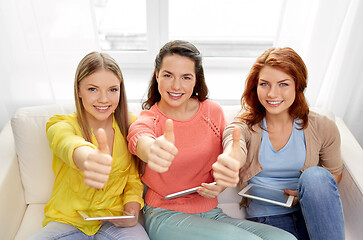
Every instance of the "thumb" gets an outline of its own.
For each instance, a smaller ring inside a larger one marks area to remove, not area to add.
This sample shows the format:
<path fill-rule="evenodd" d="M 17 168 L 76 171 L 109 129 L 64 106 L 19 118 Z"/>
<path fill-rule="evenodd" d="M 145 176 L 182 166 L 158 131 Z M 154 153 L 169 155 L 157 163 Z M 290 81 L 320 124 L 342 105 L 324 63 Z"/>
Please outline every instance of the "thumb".
<path fill-rule="evenodd" d="M 233 140 L 232 145 L 232 157 L 237 157 L 237 154 L 240 149 L 240 128 L 238 127 L 234 127 L 232 135 Z"/>
<path fill-rule="evenodd" d="M 103 128 L 99 128 L 96 132 L 95 136 L 98 143 L 98 147 L 99 151 L 106 154 L 110 154 L 109 146 L 108 146 L 106 133 L 104 129 Z"/>
<path fill-rule="evenodd" d="M 165 123 L 165 128 L 164 135 L 165 139 L 174 144 L 175 140 L 173 128 L 173 121 L 171 119 L 167 119 Z"/>

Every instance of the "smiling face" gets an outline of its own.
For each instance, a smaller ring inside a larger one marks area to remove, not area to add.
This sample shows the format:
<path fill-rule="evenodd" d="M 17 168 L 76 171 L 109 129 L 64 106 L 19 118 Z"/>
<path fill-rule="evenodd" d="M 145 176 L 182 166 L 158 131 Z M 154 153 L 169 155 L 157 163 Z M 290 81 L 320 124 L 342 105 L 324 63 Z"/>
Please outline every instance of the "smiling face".
<path fill-rule="evenodd" d="M 192 95 L 196 83 L 195 62 L 187 57 L 186 57 L 175 54 L 171 55 L 168 55 L 163 58 L 161 67 L 159 71 L 160 72 L 156 72 L 156 77 L 158 84 L 158 88 L 161 98 L 158 104 L 159 108 L 167 110 L 171 108 L 176 109 L 181 109 L 186 106 L 188 101 Z"/>
<path fill-rule="evenodd" d="M 288 111 L 290 107 L 294 102 L 296 93 L 295 92 L 295 83 L 292 77 L 284 72 L 269 66 L 265 66 L 260 70 L 257 88 L 257 92 L 258 98 L 260 102 L 266 110 L 266 115 L 279 115 L 284 114 L 289 115 Z"/>
<path fill-rule="evenodd" d="M 82 104 L 85 110 L 87 119 L 91 126 L 101 123 L 108 120 L 112 120 L 112 114 L 117 107 L 119 103 L 120 93 L 120 81 L 114 73 L 105 69 L 101 69 L 88 76 L 83 79 L 79 82 L 79 97 L 81 98 Z"/>

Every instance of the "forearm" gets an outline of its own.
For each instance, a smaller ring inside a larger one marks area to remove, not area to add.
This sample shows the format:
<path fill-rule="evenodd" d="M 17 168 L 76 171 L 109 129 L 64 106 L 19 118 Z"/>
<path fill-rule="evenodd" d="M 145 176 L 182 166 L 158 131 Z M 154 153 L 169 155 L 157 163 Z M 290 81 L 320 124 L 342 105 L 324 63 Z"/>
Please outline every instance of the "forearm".
<path fill-rule="evenodd" d="M 140 159 L 146 163 L 148 162 L 148 158 L 151 146 L 155 141 L 156 140 L 152 138 L 147 136 L 142 136 L 137 140 L 136 149 L 136 154 Z"/>
<path fill-rule="evenodd" d="M 77 148 L 76 148 L 73 153 L 73 160 L 75 164 L 79 169 L 83 171 L 85 170 L 84 163 L 86 160 L 89 154 L 94 151 L 94 149 L 88 146 L 81 146 Z"/>

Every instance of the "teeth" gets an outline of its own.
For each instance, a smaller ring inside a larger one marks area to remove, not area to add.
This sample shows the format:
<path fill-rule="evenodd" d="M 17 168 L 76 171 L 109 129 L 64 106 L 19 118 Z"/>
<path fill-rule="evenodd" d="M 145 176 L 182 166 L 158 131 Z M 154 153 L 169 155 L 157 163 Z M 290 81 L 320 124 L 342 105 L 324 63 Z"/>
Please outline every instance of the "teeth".
<path fill-rule="evenodd" d="M 279 104 L 283 102 L 284 101 L 266 101 L 270 104 Z"/>
<path fill-rule="evenodd" d="M 180 93 L 178 94 L 169 92 L 170 95 L 176 97 L 178 97 L 182 95 L 182 93 Z"/>
<path fill-rule="evenodd" d="M 101 110 L 105 110 L 109 108 L 109 106 L 103 107 L 94 106 L 98 109 Z"/>

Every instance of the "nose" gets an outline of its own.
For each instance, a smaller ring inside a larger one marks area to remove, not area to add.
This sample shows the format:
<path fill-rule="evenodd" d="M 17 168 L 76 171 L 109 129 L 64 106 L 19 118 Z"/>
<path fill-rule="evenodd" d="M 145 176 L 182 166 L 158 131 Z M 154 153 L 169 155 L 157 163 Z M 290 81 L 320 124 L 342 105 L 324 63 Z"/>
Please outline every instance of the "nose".
<path fill-rule="evenodd" d="M 277 86 L 273 85 L 272 84 L 268 92 L 268 97 L 273 98 L 277 97 L 278 93 L 278 89 Z"/>
<path fill-rule="evenodd" d="M 180 80 L 181 81 L 179 78 L 175 78 L 173 79 L 172 88 L 174 90 L 179 90 L 181 85 L 181 84 Z"/>
<path fill-rule="evenodd" d="M 98 102 L 103 103 L 107 103 L 108 101 L 108 99 L 107 92 L 103 91 L 101 92 L 100 92 L 98 100 Z"/>

